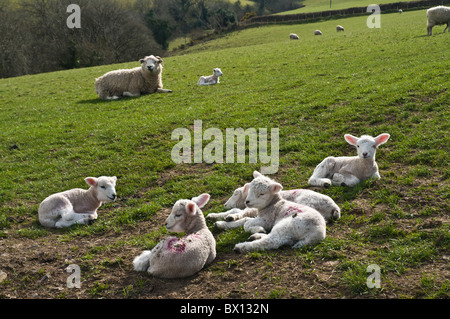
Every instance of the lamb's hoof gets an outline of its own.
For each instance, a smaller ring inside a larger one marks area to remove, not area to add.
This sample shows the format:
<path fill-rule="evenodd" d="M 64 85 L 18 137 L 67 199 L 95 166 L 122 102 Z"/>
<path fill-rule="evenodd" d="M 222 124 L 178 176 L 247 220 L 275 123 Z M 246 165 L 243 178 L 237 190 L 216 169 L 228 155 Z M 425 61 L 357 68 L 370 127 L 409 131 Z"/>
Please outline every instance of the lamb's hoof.
<path fill-rule="evenodd" d="M 238 247 L 236 247 L 232 250 L 237 254 L 241 254 L 242 252 L 240 248 Z"/>
<path fill-rule="evenodd" d="M 331 184 L 329 183 L 324 183 L 323 186 L 325 188 L 327 188 L 331 186 Z"/>
<path fill-rule="evenodd" d="M 341 186 L 345 186 L 347 185 L 343 182 L 342 181 Z"/>
<path fill-rule="evenodd" d="M 230 222 L 235 221 L 234 217 L 232 216 L 227 216 L 225 219 L 226 222 Z"/>
<path fill-rule="evenodd" d="M 88 219 L 86 223 L 88 225 L 92 225 L 95 221 L 95 219 Z"/>

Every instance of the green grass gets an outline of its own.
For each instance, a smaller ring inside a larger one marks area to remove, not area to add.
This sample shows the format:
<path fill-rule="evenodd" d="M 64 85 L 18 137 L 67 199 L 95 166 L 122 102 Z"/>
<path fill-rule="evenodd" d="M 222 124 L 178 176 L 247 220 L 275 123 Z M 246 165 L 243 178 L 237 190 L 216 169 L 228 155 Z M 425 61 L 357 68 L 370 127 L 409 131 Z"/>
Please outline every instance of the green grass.
<path fill-rule="evenodd" d="M 368 1 L 364 0 L 332 0 L 330 8 L 330 0 L 305 0 L 301 3 L 305 6 L 298 9 L 282 12 L 276 14 L 294 14 L 301 13 L 318 12 L 332 10 L 337 10 L 350 8 L 355 7 L 366 7 L 374 3 L 379 5 L 382 4 L 397 2 L 392 0 L 380 0 L 373 2 Z M 407 2 L 406 0 L 402 2 Z M 399 10 L 401 7 L 399 5 Z"/>
<path fill-rule="evenodd" d="M 175 164 L 171 158 L 171 149 L 177 143 L 170 138 L 175 127 L 192 129 L 195 119 L 203 120 L 203 130 L 210 128 L 276 128 L 280 128 L 280 169 L 273 177 L 287 188 L 304 187 L 315 166 L 326 156 L 353 155 L 356 151 L 343 140 L 343 133 L 375 135 L 384 132 L 391 133 L 391 139 L 377 151 L 377 159 L 382 177 L 381 181 L 368 181 L 354 188 L 335 187 L 320 191 L 330 196 L 342 207 L 342 219 L 328 227 L 328 238 L 315 248 L 299 250 L 296 257 L 306 264 L 316 263 L 320 260 L 339 260 L 342 277 L 339 283 L 354 295 L 368 293 L 364 286 L 366 257 L 383 266 L 384 276 L 407 273 L 411 268 L 435 261 L 448 250 L 449 136 L 450 67 L 448 34 L 437 33 L 431 37 L 425 36 L 425 10 L 382 15 L 382 29 L 367 29 L 365 16 L 339 20 L 346 33 L 335 33 L 336 20 L 313 24 L 264 26 L 235 32 L 219 39 L 191 47 L 179 55 L 165 58 L 164 87 L 174 90 L 173 94 L 157 94 L 114 101 L 99 101 L 94 90 L 94 79 L 110 70 L 138 65 L 136 61 L 123 64 L 34 75 L 0 80 L 0 239 L 43 238 L 55 233 L 64 241 L 124 232 L 127 226 L 135 226 L 165 214 L 177 199 L 190 198 L 207 191 L 213 196 L 204 213 L 223 211 L 224 202 L 234 189 L 250 180 L 253 171 L 263 164 Z M 84 176 L 117 175 L 118 201 L 101 206 L 98 221 L 89 227 L 77 226 L 52 232 L 42 228 L 37 221 L 38 204 L 47 196 L 55 192 L 76 187 L 86 188 Z M 149 249 L 168 233 L 161 224 L 150 228 L 147 233 L 117 244 Z M 249 236 L 241 229 L 228 232 L 215 232 L 219 254 L 229 253 L 235 244 Z M 419 285 L 426 296 L 439 298 L 448 293 L 448 284 L 424 274 Z M 210 74 L 213 67 L 220 67 L 224 74 L 219 85 L 199 88 L 196 83 L 200 75 Z M 89 289 L 92 297 L 107 295 L 108 284 L 98 283 Z M 268 298 L 282 298 L 289 293 L 279 287 L 268 291 Z M 299 33 L 301 41 L 289 41 L 289 32 Z M 324 34 L 315 38 L 311 32 L 319 27 Z M 425 221 L 437 225 L 423 230 L 421 226 Z M 129 296 L 131 292 L 125 285 L 122 295 Z M 120 264 L 128 265 L 130 260 L 120 260 Z M 92 250 L 86 257 L 96 256 Z"/>

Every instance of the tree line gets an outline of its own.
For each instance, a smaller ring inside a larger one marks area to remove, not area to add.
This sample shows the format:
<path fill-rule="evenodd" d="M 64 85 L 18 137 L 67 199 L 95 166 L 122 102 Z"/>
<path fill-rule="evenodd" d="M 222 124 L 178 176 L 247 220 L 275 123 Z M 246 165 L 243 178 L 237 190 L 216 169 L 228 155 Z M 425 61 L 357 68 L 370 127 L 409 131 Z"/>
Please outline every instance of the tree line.
<path fill-rule="evenodd" d="M 0 0 L 0 78 L 75 68 L 117 63 L 135 60 L 148 54 L 161 55 L 168 49 L 169 41 L 174 38 L 212 30 L 222 30 L 235 25 L 251 12 L 255 14 L 264 14 L 291 9 L 298 6 L 296 0 L 256 0 L 250 5 L 242 5 L 240 1 L 217 0 L 46 0 Z M 70 4 L 76 4 L 80 9 L 81 28 L 69 27 L 67 21 L 70 15 L 67 9 Z"/>

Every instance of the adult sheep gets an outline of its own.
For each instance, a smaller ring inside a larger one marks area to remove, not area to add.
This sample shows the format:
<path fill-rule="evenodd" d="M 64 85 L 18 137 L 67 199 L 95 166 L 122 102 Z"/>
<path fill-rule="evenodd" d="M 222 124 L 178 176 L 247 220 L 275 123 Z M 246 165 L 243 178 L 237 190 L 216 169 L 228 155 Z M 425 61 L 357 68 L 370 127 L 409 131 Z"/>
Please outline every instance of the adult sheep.
<path fill-rule="evenodd" d="M 436 6 L 438 7 L 434 7 L 427 10 L 427 31 L 428 35 L 432 35 L 432 28 L 436 25 L 448 24 L 444 30 L 443 33 L 449 28 L 450 22 L 450 7 L 440 6 Z"/>
<path fill-rule="evenodd" d="M 124 69 L 111 71 L 96 79 L 95 84 L 95 89 L 100 99 L 117 99 L 121 97 L 137 97 L 143 94 L 148 94 L 157 92 L 164 93 L 168 93 L 172 92 L 171 90 L 163 89 L 162 79 L 163 61 L 161 57 L 151 55 L 139 60 L 142 66 L 131 69 Z"/>

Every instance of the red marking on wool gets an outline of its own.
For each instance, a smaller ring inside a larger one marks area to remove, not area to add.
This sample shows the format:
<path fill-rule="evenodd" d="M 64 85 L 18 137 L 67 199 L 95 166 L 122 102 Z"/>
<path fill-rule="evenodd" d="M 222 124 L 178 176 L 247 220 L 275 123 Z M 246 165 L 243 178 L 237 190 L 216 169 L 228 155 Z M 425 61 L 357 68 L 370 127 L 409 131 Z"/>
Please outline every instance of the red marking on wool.
<path fill-rule="evenodd" d="M 181 240 L 177 238 L 172 238 L 168 241 L 167 245 L 167 249 L 171 251 L 172 252 L 178 253 L 182 253 L 185 252 L 186 248 L 186 244 L 181 238 Z"/>
<path fill-rule="evenodd" d="M 295 213 L 302 213 L 303 211 L 299 208 L 295 206 L 289 206 L 284 215 L 285 216 L 289 216 Z"/>

